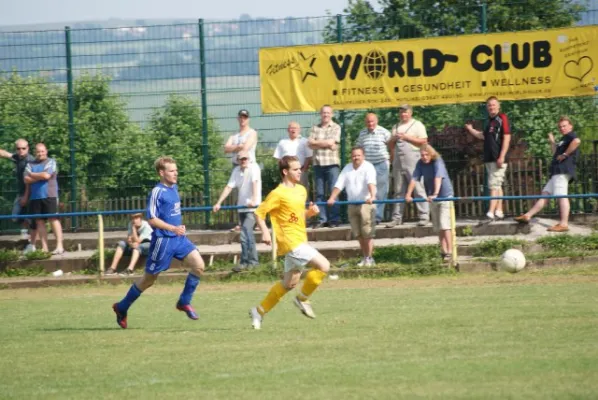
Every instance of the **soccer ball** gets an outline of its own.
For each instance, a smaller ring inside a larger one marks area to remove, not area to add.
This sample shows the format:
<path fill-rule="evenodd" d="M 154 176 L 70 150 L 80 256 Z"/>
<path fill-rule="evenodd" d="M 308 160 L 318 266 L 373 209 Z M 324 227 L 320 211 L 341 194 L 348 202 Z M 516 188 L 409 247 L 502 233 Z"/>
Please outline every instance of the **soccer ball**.
<path fill-rule="evenodd" d="M 515 273 L 520 271 L 524 268 L 526 264 L 526 260 L 524 254 L 520 250 L 514 249 L 509 249 L 503 253 L 501 257 L 500 264 L 501 268 L 506 271 L 511 273 Z"/>

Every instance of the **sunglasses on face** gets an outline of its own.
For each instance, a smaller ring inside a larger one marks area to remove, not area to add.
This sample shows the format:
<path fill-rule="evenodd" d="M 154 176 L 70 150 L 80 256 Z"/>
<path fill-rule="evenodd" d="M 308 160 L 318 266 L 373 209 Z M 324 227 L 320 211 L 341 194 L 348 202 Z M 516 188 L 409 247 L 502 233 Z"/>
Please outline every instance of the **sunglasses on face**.
<path fill-rule="evenodd" d="M 17 150 L 27 150 L 27 147 L 16 147 Z"/>
<path fill-rule="evenodd" d="M 244 161 L 249 159 L 246 157 L 242 157 L 244 158 L 238 158 L 239 161 Z"/>

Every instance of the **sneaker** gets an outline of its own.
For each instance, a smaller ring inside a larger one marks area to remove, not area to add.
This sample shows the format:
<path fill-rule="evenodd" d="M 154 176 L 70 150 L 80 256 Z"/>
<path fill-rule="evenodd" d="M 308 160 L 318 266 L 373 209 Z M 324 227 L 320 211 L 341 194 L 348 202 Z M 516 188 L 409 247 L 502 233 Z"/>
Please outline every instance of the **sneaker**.
<path fill-rule="evenodd" d="M 305 316 L 312 319 L 316 318 L 315 314 L 313 310 L 309 301 L 302 301 L 297 297 L 294 298 L 293 302 Z"/>
<path fill-rule="evenodd" d="M 568 232 L 569 230 L 568 226 L 562 226 L 561 224 L 557 224 L 547 229 L 547 231 L 552 232 Z"/>
<path fill-rule="evenodd" d="M 190 304 L 184 305 L 177 303 L 176 305 L 176 309 L 180 311 L 182 311 L 186 313 L 187 317 L 193 320 L 197 320 L 200 316 L 198 315 Z"/>
<path fill-rule="evenodd" d="M 113 310 L 116 315 L 116 321 L 119 326 L 123 329 L 127 329 L 127 315 L 125 312 L 124 314 L 119 311 L 118 306 L 117 308 L 118 303 L 114 303 L 112 307 Z"/>
<path fill-rule="evenodd" d="M 365 257 L 363 258 L 362 258 L 360 262 L 357 263 L 357 267 L 364 267 L 366 265 L 366 261 L 367 261 Z"/>
<path fill-rule="evenodd" d="M 423 227 L 428 225 L 429 224 L 429 220 L 425 219 L 421 219 L 417 222 L 417 226 Z"/>
<path fill-rule="evenodd" d="M 338 222 L 333 222 L 329 223 L 328 227 L 331 228 L 336 228 L 340 226 L 340 223 Z"/>
<path fill-rule="evenodd" d="M 488 212 L 485 217 L 485 222 L 493 222 L 495 221 L 495 217 L 493 213 Z"/>
<path fill-rule="evenodd" d="M 23 254 L 27 254 L 36 251 L 36 247 L 34 245 L 30 244 L 28 244 L 25 248 L 23 252 Z"/>
<path fill-rule="evenodd" d="M 516 217 L 514 217 L 515 222 L 527 224 L 529 223 L 531 218 L 528 216 L 524 214 L 521 215 Z"/>
<path fill-rule="evenodd" d="M 28 240 L 30 239 L 30 236 L 27 229 L 21 229 L 20 234 L 21 239 Z"/>
<path fill-rule="evenodd" d="M 402 220 L 400 219 L 393 219 L 385 225 L 388 228 L 392 228 L 398 226 L 402 224 Z"/>
<path fill-rule="evenodd" d="M 117 274 L 116 270 L 112 269 L 113 268 L 108 268 L 104 273 L 105 276 L 115 275 Z"/>
<path fill-rule="evenodd" d="M 128 269 L 126 269 L 117 275 L 124 277 L 131 276 L 133 276 L 135 274 L 134 271 L 127 268 Z"/>
<path fill-rule="evenodd" d="M 319 223 L 315 223 L 312 227 L 312 229 L 320 229 L 326 227 L 327 225 L 326 223 L 318 222 Z"/>
<path fill-rule="evenodd" d="M 501 211 L 496 211 L 494 215 L 495 217 L 495 219 L 499 220 L 503 220 L 504 218 L 504 213 Z"/>
<path fill-rule="evenodd" d="M 256 330 L 257 330 L 261 329 L 261 325 L 263 318 L 258 311 L 256 307 L 254 307 L 249 310 L 249 315 L 252 320 L 252 327 Z"/>
<path fill-rule="evenodd" d="M 367 257 L 365 261 L 365 267 L 372 267 L 376 265 L 375 260 L 374 261 L 373 257 Z"/>
<path fill-rule="evenodd" d="M 442 255 L 442 262 L 445 263 L 450 263 L 452 260 L 452 255 L 451 253 L 447 253 Z"/>
<path fill-rule="evenodd" d="M 232 268 L 232 272 L 239 273 L 243 271 L 248 269 L 248 266 L 245 264 L 240 264 Z"/>

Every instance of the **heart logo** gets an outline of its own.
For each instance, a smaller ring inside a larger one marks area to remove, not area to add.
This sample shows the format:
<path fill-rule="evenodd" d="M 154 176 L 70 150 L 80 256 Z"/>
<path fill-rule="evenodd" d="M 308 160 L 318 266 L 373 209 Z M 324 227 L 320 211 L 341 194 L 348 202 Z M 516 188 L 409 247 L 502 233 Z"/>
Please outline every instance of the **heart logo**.
<path fill-rule="evenodd" d="M 584 56 L 577 60 L 578 61 L 572 60 L 569 61 L 565 64 L 564 69 L 565 75 L 570 78 L 575 79 L 582 82 L 586 75 L 590 73 L 593 68 L 593 60 L 588 56 Z"/>

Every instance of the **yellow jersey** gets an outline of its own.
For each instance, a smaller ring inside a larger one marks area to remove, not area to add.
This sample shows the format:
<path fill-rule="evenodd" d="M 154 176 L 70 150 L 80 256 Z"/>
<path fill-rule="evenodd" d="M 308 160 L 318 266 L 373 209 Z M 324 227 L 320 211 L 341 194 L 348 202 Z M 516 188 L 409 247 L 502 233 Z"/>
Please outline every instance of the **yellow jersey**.
<path fill-rule="evenodd" d="M 304 186 L 297 184 L 293 187 L 288 187 L 281 183 L 277 188 L 270 192 L 266 198 L 255 211 L 255 214 L 263 220 L 265 220 L 266 214 L 270 214 L 272 225 L 276 236 L 277 250 L 278 255 L 284 255 L 296 248 L 300 245 L 307 242 L 307 237 L 305 219 L 307 192 Z"/>

